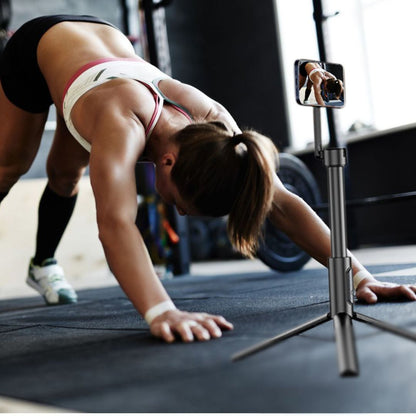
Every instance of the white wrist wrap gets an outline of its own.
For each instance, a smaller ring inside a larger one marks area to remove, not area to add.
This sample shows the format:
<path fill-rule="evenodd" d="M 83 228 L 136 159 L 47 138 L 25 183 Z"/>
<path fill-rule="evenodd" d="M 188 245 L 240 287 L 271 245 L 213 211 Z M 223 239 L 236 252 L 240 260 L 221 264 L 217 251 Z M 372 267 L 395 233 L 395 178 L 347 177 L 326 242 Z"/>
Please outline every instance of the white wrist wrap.
<path fill-rule="evenodd" d="M 176 308 L 174 304 L 171 300 L 168 300 L 155 305 L 155 306 L 151 307 L 145 314 L 144 318 L 148 325 L 151 325 L 151 322 L 158 316 L 169 310 L 175 310 Z"/>
<path fill-rule="evenodd" d="M 360 271 L 356 273 L 353 277 L 353 281 L 354 289 L 358 289 L 357 288 L 361 281 L 365 279 L 366 278 L 372 278 L 371 274 L 366 270 L 360 270 Z"/>

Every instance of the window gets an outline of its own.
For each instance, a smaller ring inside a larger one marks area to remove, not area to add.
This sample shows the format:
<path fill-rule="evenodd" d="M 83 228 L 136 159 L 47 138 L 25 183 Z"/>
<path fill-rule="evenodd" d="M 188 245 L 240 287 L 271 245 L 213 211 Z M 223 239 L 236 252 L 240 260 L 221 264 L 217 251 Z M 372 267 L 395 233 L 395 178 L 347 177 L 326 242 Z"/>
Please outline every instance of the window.
<path fill-rule="evenodd" d="M 416 66 L 416 55 L 413 51 L 412 40 L 416 38 L 416 26 L 414 19 L 416 12 L 416 2 L 412 0 L 322 0 L 324 15 L 331 16 L 324 24 L 327 58 L 331 62 L 341 63 L 345 69 L 346 105 L 344 109 L 334 111 L 340 137 L 345 139 L 370 132 L 398 127 L 416 122 L 413 102 L 415 98 L 416 89 L 414 85 L 413 70 Z M 294 60 L 298 58 L 319 59 L 316 37 L 312 0 L 298 0 L 294 2 L 276 0 L 278 24 L 281 43 L 281 51 L 287 88 L 293 149 L 302 149 L 311 141 L 313 133 L 311 109 L 306 108 L 297 108 L 294 97 L 293 65 Z"/>

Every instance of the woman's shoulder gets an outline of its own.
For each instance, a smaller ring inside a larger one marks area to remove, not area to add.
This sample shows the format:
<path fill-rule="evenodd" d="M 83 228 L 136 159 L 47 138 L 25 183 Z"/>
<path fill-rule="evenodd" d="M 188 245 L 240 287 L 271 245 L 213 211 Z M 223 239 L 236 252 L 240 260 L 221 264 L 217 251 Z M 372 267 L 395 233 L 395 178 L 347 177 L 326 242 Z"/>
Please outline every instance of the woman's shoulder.
<path fill-rule="evenodd" d="M 171 78 L 167 78 L 160 81 L 158 85 L 159 89 L 166 97 L 187 109 L 193 119 L 197 120 L 200 119 L 205 119 L 206 115 L 210 112 L 215 104 L 215 102 L 198 89 L 190 85 Z"/>

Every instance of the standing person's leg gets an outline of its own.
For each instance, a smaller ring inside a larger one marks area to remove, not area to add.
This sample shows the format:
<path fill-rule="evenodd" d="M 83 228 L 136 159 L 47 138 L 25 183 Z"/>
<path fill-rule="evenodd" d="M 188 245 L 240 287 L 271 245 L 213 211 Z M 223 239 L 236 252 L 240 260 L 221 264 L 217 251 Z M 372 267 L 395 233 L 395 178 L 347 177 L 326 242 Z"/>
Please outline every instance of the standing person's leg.
<path fill-rule="evenodd" d="M 48 181 L 39 204 L 38 217 L 38 225 L 35 255 L 32 259 L 29 267 L 28 284 L 37 290 L 42 294 L 48 304 L 76 303 L 77 295 L 65 278 L 63 270 L 56 262 L 55 253 L 73 212 L 78 193 L 78 183 L 83 174 L 88 163 L 89 155 L 73 138 L 67 130 L 62 118 L 58 117 L 57 126 L 53 143 L 48 159 L 47 165 Z"/>

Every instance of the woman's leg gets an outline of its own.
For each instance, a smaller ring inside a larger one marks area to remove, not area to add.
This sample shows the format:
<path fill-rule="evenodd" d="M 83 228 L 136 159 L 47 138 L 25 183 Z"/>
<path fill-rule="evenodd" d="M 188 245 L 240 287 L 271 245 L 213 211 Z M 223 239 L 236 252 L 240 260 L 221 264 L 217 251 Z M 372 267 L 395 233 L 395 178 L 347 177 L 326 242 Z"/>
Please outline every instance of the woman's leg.
<path fill-rule="evenodd" d="M 35 157 L 38 150 L 47 116 L 47 112 L 41 113 L 30 113 L 20 109 L 11 103 L 7 98 L 0 83 L 0 202 L 22 175 L 28 171 Z"/>
<path fill-rule="evenodd" d="M 42 294 L 48 304 L 73 303 L 77 301 L 77 295 L 64 277 L 64 272 L 55 259 L 55 252 L 59 244 L 73 212 L 78 192 L 78 183 L 84 172 L 89 160 L 89 155 L 74 139 L 67 130 L 62 118 L 58 117 L 55 135 L 48 159 L 47 165 L 48 181 L 40 201 L 38 213 L 38 228 L 36 242 L 36 253 L 30 264 L 27 282 Z"/>
<path fill-rule="evenodd" d="M 49 180 L 46 186 L 39 205 L 38 218 L 38 228 L 36 246 L 36 252 L 33 261 L 34 264 L 41 265 L 43 261 L 53 258 L 62 236 L 72 215 L 75 205 L 78 193 L 78 183 L 83 174 L 88 163 L 89 155 L 74 139 L 70 134 L 67 129 L 62 118 L 58 117 L 56 130 L 54 139 L 47 163 L 47 171 Z"/>

